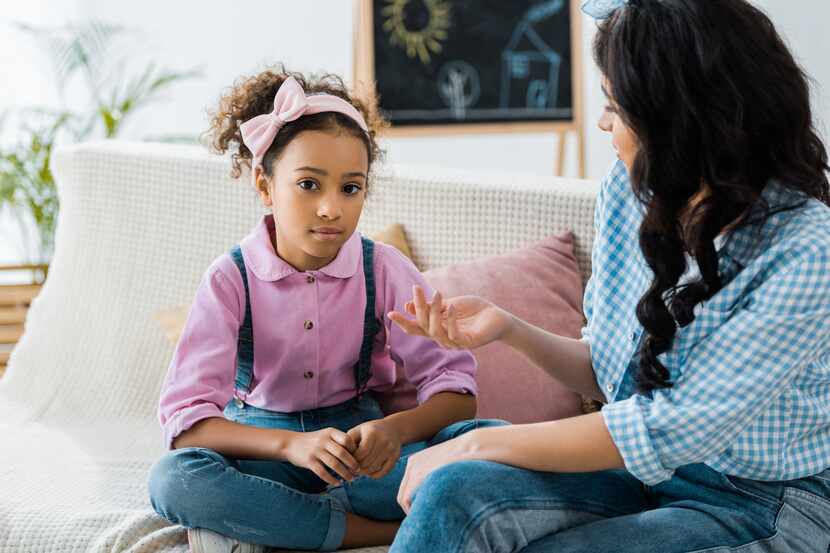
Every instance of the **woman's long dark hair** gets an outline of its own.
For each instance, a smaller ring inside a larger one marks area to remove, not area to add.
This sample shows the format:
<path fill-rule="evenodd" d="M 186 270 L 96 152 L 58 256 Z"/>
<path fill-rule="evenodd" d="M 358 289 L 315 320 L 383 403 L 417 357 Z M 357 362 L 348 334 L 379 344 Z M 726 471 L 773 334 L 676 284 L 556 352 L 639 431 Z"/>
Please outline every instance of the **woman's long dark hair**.
<path fill-rule="evenodd" d="M 728 224 L 740 218 L 745 226 L 748 209 L 761 210 L 762 221 L 772 213 L 760 194 L 771 178 L 830 205 L 827 152 L 813 125 L 808 79 L 765 14 L 743 0 L 632 0 L 600 24 L 594 43 L 594 57 L 606 80 L 616 109 L 637 138 L 639 148 L 629 172 L 633 190 L 646 209 L 639 232 L 640 248 L 655 278 L 637 305 L 636 314 L 645 331 L 637 380 L 640 391 L 671 387 L 670 374 L 656 356 L 670 348 L 678 327 L 686 326 L 694 319 L 693 308 L 722 289 L 714 240 Z M 702 277 L 680 287 L 677 283 L 687 267 L 686 250 L 696 259 Z M 705 184 L 709 194 L 686 214 L 680 215 Z"/>

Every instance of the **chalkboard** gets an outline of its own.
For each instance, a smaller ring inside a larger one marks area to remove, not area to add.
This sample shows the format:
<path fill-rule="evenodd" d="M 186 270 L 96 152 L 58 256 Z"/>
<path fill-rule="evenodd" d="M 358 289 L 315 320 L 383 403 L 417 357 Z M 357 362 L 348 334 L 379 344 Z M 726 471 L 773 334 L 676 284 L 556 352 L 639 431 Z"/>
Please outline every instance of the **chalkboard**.
<path fill-rule="evenodd" d="M 570 0 L 372 0 L 373 68 L 380 108 L 393 126 L 574 121 L 572 72 L 572 8 Z"/>

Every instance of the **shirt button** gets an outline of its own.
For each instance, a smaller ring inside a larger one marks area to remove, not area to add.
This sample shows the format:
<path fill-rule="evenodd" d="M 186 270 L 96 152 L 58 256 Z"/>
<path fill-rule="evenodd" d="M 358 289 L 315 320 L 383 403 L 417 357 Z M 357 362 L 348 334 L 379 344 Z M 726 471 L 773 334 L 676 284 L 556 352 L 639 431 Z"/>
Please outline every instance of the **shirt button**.
<path fill-rule="evenodd" d="M 304 327 L 306 330 L 310 330 L 313 328 L 314 324 L 312 321 L 305 321 L 304 326 Z"/>
<path fill-rule="evenodd" d="M 313 371 L 306 371 L 303 375 L 306 380 L 311 379 L 315 376 L 314 375 Z"/>
<path fill-rule="evenodd" d="M 238 398 L 234 398 L 235 405 L 239 408 L 243 407 L 244 403 L 243 402 L 240 398 L 236 397 Z"/>
<path fill-rule="evenodd" d="M 308 275 L 307 278 L 307 283 L 311 284 L 315 282 L 316 278 L 312 275 Z"/>
<path fill-rule="evenodd" d="M 609 393 L 613 392 L 614 386 L 611 382 L 606 385 L 606 389 L 608 393 Z"/>

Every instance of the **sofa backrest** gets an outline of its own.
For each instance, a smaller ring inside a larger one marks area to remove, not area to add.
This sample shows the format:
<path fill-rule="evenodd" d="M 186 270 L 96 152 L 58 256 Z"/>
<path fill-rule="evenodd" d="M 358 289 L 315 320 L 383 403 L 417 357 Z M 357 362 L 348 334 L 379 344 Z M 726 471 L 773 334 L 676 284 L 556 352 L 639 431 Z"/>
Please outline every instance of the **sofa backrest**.
<path fill-rule="evenodd" d="M 12 356 L 6 376 L 0 381 L 0 394 L 20 404 L 18 415 L 25 419 L 45 416 L 154 417 L 160 385 L 173 351 L 154 317 L 159 310 L 189 304 L 203 272 L 214 258 L 230 248 L 254 226 L 264 211 L 244 174 L 237 182 L 229 177 L 229 161 L 194 146 L 111 141 L 73 146 L 56 151 L 52 161 L 61 203 L 54 257 L 46 284 L 30 309 L 25 333 Z M 564 229 L 572 229 L 576 238 L 576 253 L 585 278 L 589 275 L 596 182 L 512 175 L 487 175 L 393 165 L 380 170 L 360 226 L 369 233 L 395 221 L 404 225 L 417 263 L 424 269 L 511 249 Z"/>

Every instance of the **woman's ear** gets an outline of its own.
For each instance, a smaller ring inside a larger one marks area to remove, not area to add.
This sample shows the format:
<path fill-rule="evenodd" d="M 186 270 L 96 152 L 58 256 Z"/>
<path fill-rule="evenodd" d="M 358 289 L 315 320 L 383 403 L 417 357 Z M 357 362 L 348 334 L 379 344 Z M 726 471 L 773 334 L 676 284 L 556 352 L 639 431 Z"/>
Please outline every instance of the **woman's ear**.
<path fill-rule="evenodd" d="M 261 165 L 254 168 L 255 184 L 257 191 L 260 196 L 262 203 L 267 207 L 271 207 L 273 203 L 270 187 L 270 183 L 261 166 Z"/>

